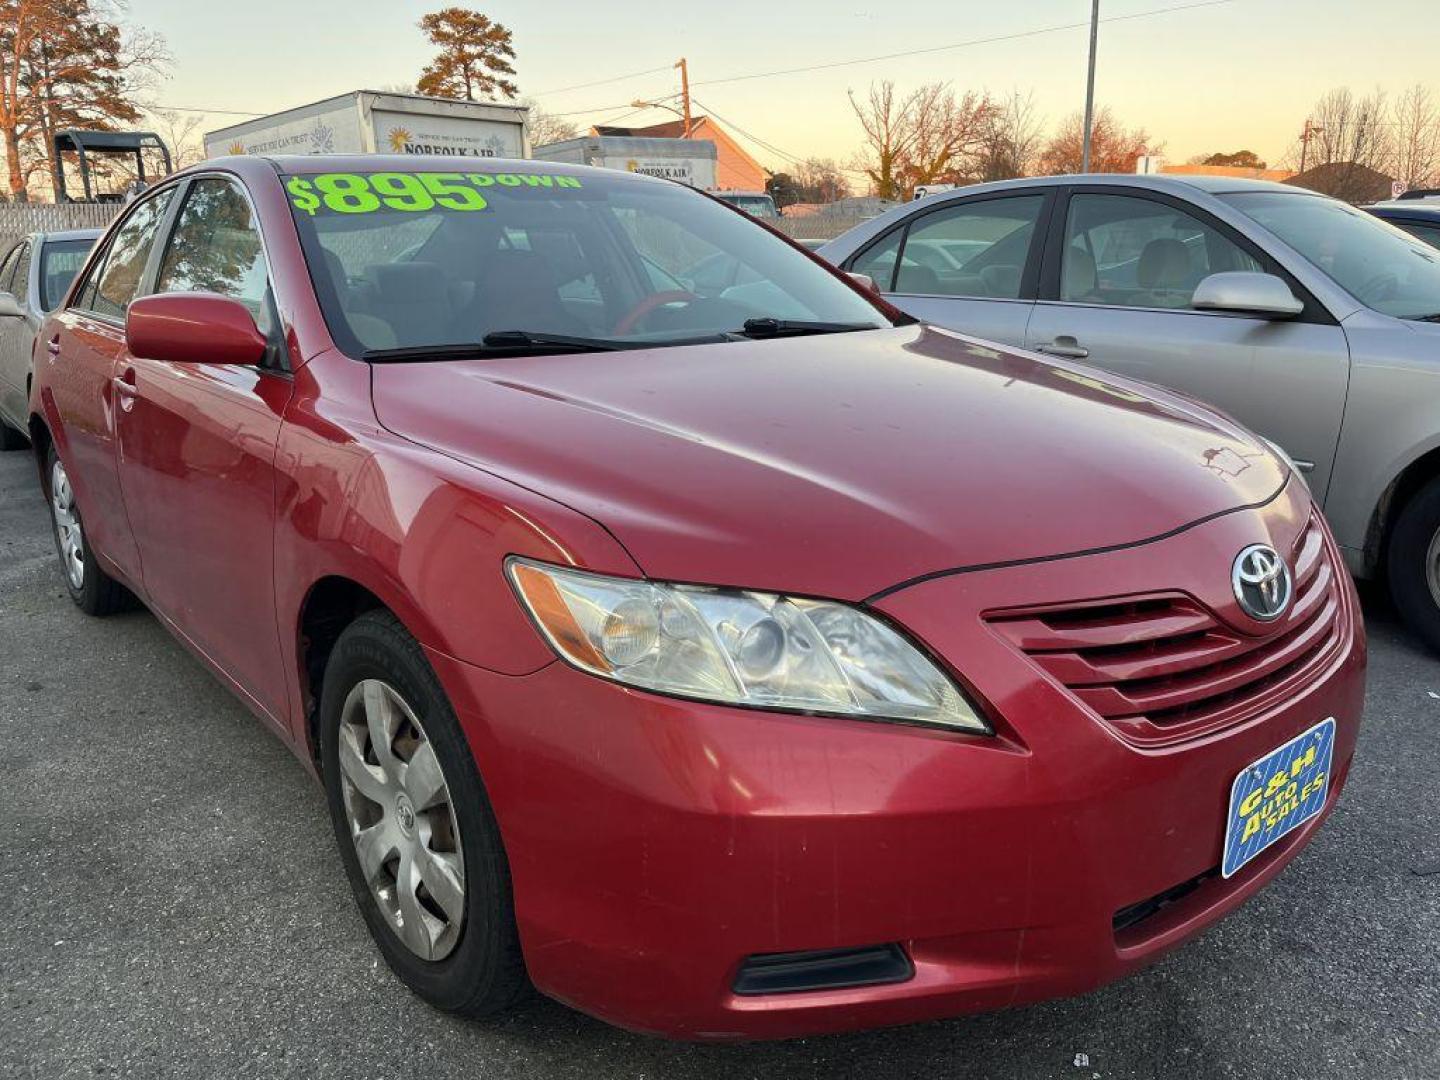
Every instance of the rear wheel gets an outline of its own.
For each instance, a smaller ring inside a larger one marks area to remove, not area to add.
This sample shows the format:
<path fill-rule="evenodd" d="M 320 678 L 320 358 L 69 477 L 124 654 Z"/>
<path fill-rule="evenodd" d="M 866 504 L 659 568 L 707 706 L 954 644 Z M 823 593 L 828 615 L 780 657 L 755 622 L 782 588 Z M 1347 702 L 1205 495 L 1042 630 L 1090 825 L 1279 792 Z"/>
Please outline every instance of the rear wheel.
<path fill-rule="evenodd" d="M 103 571 L 87 541 L 80 513 L 66 469 L 52 446 L 47 450 L 45 478 L 55 540 L 63 577 L 72 600 L 85 613 L 95 616 L 107 615 L 134 606 L 133 594 Z"/>
<path fill-rule="evenodd" d="M 1404 507 L 1390 537 L 1387 554 L 1389 584 L 1394 603 L 1406 621 L 1435 651 L 1440 652 L 1440 478 L 1436 478 L 1420 490 Z"/>
<path fill-rule="evenodd" d="M 486 793 L 455 714 L 418 644 L 389 613 L 373 611 L 355 620 L 339 638 L 326 666 L 321 697 L 321 749 L 324 777 L 334 830 L 353 893 L 372 934 L 389 966 L 415 993 L 438 1008 L 466 1016 L 488 1015 L 511 1005 L 528 987 L 513 912 L 508 864 Z"/>

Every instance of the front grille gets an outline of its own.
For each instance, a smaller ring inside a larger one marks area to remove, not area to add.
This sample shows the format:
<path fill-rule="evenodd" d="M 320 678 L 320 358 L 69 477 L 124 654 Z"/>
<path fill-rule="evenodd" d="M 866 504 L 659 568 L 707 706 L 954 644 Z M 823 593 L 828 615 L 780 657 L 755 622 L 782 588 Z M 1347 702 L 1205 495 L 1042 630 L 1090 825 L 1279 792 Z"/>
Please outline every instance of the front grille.
<path fill-rule="evenodd" d="M 1295 598 L 1287 616 L 1258 637 L 1235 630 L 1190 596 L 1168 593 L 1066 606 L 998 612 L 986 617 L 991 625 L 1046 673 L 1129 740 L 1140 745 L 1164 745 L 1226 726 L 1272 704 L 1299 686 L 1334 655 L 1343 642 L 1339 572 L 1326 547 L 1321 526 L 1313 518 L 1289 556 L 1295 582 Z"/>

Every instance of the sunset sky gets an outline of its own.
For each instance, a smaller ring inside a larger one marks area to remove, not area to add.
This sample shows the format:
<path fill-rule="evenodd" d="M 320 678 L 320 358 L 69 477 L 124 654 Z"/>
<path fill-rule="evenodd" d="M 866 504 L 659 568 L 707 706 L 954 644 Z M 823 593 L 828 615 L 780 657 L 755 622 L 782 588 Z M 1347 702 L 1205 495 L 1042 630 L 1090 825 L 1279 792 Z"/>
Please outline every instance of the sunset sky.
<path fill-rule="evenodd" d="M 551 112 L 570 113 L 581 126 L 622 116 L 635 97 L 654 99 L 678 89 L 674 59 L 687 56 L 697 111 L 712 111 L 788 156 L 850 158 L 861 139 L 845 93 L 889 77 L 903 89 L 941 78 L 961 89 L 1033 92 L 1038 110 L 1052 125 L 1084 102 L 1086 29 L 1065 29 L 874 62 L 736 81 L 734 77 L 1028 33 L 1088 20 L 1087 0 L 1025 0 L 1009 3 L 914 0 L 883 5 L 872 0 L 746 0 L 684 4 L 621 0 L 599 3 L 487 0 L 474 5 L 514 31 L 519 87 Z M 1335 85 L 1394 92 L 1421 81 L 1440 91 L 1434 33 L 1434 0 L 1378 0 L 1362 6 L 1345 0 L 1229 0 L 1224 3 L 1102 24 L 1097 98 L 1128 124 L 1146 127 L 1172 161 L 1215 150 L 1252 149 L 1273 162 L 1284 156 L 1314 99 Z M 209 108 L 202 131 L 242 120 L 217 111 L 270 112 L 354 89 L 413 82 L 431 52 L 415 25 L 421 13 L 444 5 L 354 0 L 344 3 L 268 0 L 198 5 L 192 0 L 131 0 L 129 21 L 165 35 L 175 61 L 172 76 L 154 95 L 162 105 Z M 1102 19 L 1185 6 L 1196 0 L 1102 0 Z M 782 154 L 749 145 L 764 165 L 784 168 Z M 653 110 L 629 122 L 660 122 L 671 114 Z M 566 88 L 648 70 L 646 74 L 600 85 Z"/>

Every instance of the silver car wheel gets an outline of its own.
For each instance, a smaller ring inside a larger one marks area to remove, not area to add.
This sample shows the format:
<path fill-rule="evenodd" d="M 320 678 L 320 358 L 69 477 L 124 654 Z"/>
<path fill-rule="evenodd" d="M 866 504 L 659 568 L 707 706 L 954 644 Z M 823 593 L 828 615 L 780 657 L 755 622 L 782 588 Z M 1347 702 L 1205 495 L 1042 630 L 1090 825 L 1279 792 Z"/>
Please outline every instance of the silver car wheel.
<path fill-rule="evenodd" d="M 71 586 L 77 590 L 83 588 L 85 551 L 83 531 L 68 476 L 62 463 L 57 458 L 52 465 L 50 480 L 52 513 L 60 550 L 63 567 Z"/>
<path fill-rule="evenodd" d="M 343 800 L 350 833 L 364 878 L 390 928 L 411 953 L 434 962 L 447 956 L 459 941 L 465 910 L 465 872 L 458 824 L 446 782 L 432 744 L 418 718 L 396 690 L 380 680 L 366 679 L 354 686 L 344 703 L 338 734 L 338 756 Z"/>
<path fill-rule="evenodd" d="M 1437 530 L 1430 542 L 1426 555 L 1425 574 L 1431 597 L 1436 606 L 1440 608 L 1440 530 Z"/>

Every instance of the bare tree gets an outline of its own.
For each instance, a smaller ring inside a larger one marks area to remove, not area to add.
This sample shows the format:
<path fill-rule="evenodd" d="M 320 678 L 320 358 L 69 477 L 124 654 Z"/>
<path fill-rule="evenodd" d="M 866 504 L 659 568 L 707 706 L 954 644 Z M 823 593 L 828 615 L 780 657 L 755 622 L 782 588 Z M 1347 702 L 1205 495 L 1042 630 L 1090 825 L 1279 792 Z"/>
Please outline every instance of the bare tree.
<path fill-rule="evenodd" d="M 983 146 L 983 135 L 994 106 L 987 94 L 970 91 L 958 98 L 947 82 L 929 83 L 900 98 L 892 82 L 888 80 L 872 85 L 863 103 L 851 91 L 850 102 L 865 134 L 865 144 L 857 158 L 861 170 L 868 176 L 875 194 L 888 199 L 907 199 L 917 185 L 937 182 L 958 182 L 973 177 Z"/>
<path fill-rule="evenodd" d="M 1098 173 L 1133 173 L 1140 156 L 1159 154 L 1164 145 L 1155 143 L 1143 128 L 1129 129 L 1119 122 L 1108 107 L 1102 107 L 1094 115 L 1092 126 L 1091 171 Z M 1084 120 L 1081 113 L 1077 112 L 1067 117 L 1046 145 L 1040 159 L 1040 167 L 1049 174 L 1070 174 L 1080 172 L 1083 165 Z"/>
<path fill-rule="evenodd" d="M 801 202 L 830 203 L 848 197 L 851 193 L 850 184 L 839 164 L 833 159 L 810 158 L 800 162 L 794 168 L 792 174 Z"/>
<path fill-rule="evenodd" d="M 1036 110 L 1033 93 L 1023 95 L 1017 91 L 1002 104 L 991 110 L 983 130 L 976 178 L 982 182 L 1008 179 L 1027 175 L 1037 162 L 1043 141 L 1043 123 Z"/>
<path fill-rule="evenodd" d="M 1296 168 L 1303 164 L 1301 180 L 1307 187 L 1346 201 L 1365 202 L 1383 196 L 1389 171 L 1393 166 L 1394 142 L 1389 125 L 1390 113 L 1382 90 L 1365 97 L 1357 97 L 1349 88 L 1331 89 L 1318 100 L 1307 118 L 1308 146 L 1297 145 L 1287 156 L 1287 163 Z"/>
<path fill-rule="evenodd" d="M 187 114 L 167 110 L 153 109 L 150 114 L 155 131 L 170 150 L 173 165 L 176 170 L 204 161 L 206 157 L 200 131 L 204 117 L 193 113 Z"/>
<path fill-rule="evenodd" d="M 520 103 L 528 108 L 528 126 L 531 145 L 537 147 L 578 137 L 580 133 L 578 126 L 566 118 L 552 114 L 543 109 L 534 98 L 524 98 Z"/>
<path fill-rule="evenodd" d="M 1392 113 L 1392 175 L 1409 188 L 1440 186 L 1440 109 L 1431 90 L 1422 84 L 1415 84 L 1396 100 Z"/>

